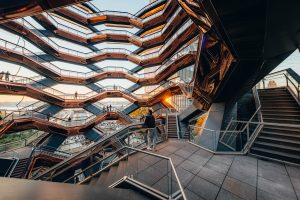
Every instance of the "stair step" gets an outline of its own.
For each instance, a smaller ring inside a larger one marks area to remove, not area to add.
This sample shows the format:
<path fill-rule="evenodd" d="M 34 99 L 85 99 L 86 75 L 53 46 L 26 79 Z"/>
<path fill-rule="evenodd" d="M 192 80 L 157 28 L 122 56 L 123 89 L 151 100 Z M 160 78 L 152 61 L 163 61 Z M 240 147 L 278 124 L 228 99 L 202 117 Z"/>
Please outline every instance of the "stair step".
<path fill-rule="evenodd" d="M 263 117 L 264 122 L 276 123 L 287 124 L 296 124 L 300 125 L 300 119 L 283 119 L 273 118 L 267 117 Z"/>
<path fill-rule="evenodd" d="M 276 144 L 264 142 L 257 141 L 254 143 L 254 147 L 256 147 L 272 150 L 279 151 L 287 153 L 292 154 L 300 155 L 300 148 L 287 146 L 285 145 Z"/>
<path fill-rule="evenodd" d="M 114 182 L 111 181 L 114 179 L 117 169 L 117 166 L 111 166 L 109 170 L 108 174 L 103 184 L 108 187 L 110 185 Z"/>
<path fill-rule="evenodd" d="M 291 120 L 296 119 L 300 119 L 300 115 L 294 114 L 278 114 L 276 113 L 272 114 L 268 114 L 263 112 L 262 114 L 264 119 L 265 117 L 270 118 L 277 118 L 275 119 L 279 118 L 282 119 L 280 118 L 289 119 L 293 119 Z"/>
<path fill-rule="evenodd" d="M 126 171 L 127 161 L 120 161 L 118 167 L 118 169 L 117 169 L 115 177 L 113 182 L 114 182 L 122 178 L 123 177 L 124 177 Z"/>
<path fill-rule="evenodd" d="M 96 183 L 98 185 L 104 185 L 104 183 L 108 175 L 108 171 L 102 171 Z"/>
<path fill-rule="evenodd" d="M 296 134 L 280 133 L 276 132 L 266 131 L 263 130 L 261 133 L 261 135 L 264 135 L 265 134 L 270 136 L 284 138 L 284 137 L 288 139 L 288 138 L 293 139 L 300 139 L 300 134 Z"/>
<path fill-rule="evenodd" d="M 292 154 L 282 152 L 278 151 L 265 149 L 256 147 L 252 147 L 250 151 L 250 153 L 256 155 L 260 156 L 260 155 L 267 158 L 271 158 L 279 160 L 281 160 L 293 163 L 300 164 L 300 156 Z"/>
<path fill-rule="evenodd" d="M 287 106 L 279 106 L 281 107 L 274 105 L 270 105 L 266 106 L 262 106 L 262 110 L 267 110 L 282 111 L 294 111 L 299 109 L 299 106 L 289 106 L 291 105 Z"/>
<path fill-rule="evenodd" d="M 91 177 L 91 181 L 90 179 L 89 185 L 96 185 L 98 178 L 99 177 L 93 177 L 92 179 Z"/>
<path fill-rule="evenodd" d="M 300 128 L 296 127 L 292 127 L 278 126 L 274 126 L 264 125 L 263 130 L 264 131 L 277 132 L 281 133 L 286 132 L 290 133 L 299 134 L 300 136 Z"/>
<path fill-rule="evenodd" d="M 296 147 L 300 147 L 300 143 L 299 142 L 294 140 L 284 139 L 279 138 L 271 137 L 260 135 L 257 139 L 256 141 L 272 142 L 275 144 L 279 144 L 291 146 Z"/>
<path fill-rule="evenodd" d="M 280 110 L 276 109 L 278 110 L 272 109 L 262 109 L 262 111 L 261 109 L 262 113 L 271 114 L 275 113 L 278 114 L 286 114 L 290 115 L 290 114 L 292 115 L 297 114 L 295 115 L 300 115 L 300 109 L 298 110 Z"/>

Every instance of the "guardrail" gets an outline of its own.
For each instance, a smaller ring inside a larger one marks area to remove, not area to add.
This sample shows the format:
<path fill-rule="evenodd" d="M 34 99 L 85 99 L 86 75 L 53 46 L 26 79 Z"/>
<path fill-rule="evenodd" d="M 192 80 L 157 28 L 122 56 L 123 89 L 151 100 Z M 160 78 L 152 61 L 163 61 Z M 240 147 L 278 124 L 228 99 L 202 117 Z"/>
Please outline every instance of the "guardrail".
<path fill-rule="evenodd" d="M 263 78 L 257 85 L 257 89 L 266 89 L 271 88 L 286 87 L 291 93 L 298 103 L 300 104 L 300 76 L 294 71 L 292 69 L 288 68 L 288 69 L 278 71 L 270 74 Z"/>
<path fill-rule="evenodd" d="M 71 167 L 69 164 L 79 160 L 91 158 L 96 154 L 94 153 L 101 153 L 103 156 L 105 153 L 105 149 L 108 145 L 116 143 L 119 143 L 121 139 L 125 144 L 140 145 L 140 141 L 145 140 L 142 138 L 146 138 L 142 135 L 140 128 L 142 127 L 142 123 L 137 123 L 135 124 L 131 124 L 115 133 L 104 137 L 100 140 L 89 147 L 54 166 L 42 174 L 34 178 L 35 179 L 47 180 L 51 180 L 65 171 Z M 136 131 L 132 131 L 135 129 L 140 129 Z M 125 141 L 126 138 L 130 139 L 126 140 Z M 163 125 L 159 125 L 157 126 L 161 126 Z M 128 137 L 130 136 L 133 138 Z"/>
<path fill-rule="evenodd" d="M 98 176 L 106 169 L 114 165 L 122 160 L 128 160 L 128 157 L 135 154 L 143 154 L 150 157 L 154 157 L 159 159 L 162 164 L 167 167 L 161 167 L 161 170 L 157 170 L 157 174 L 158 173 L 165 177 L 168 185 L 168 189 L 167 193 L 159 189 L 155 189 L 164 195 L 166 195 L 166 199 L 173 199 L 174 195 L 178 198 L 186 199 L 184 191 L 179 179 L 173 163 L 171 158 L 159 155 L 138 149 L 132 147 L 124 146 L 117 151 L 107 157 L 91 165 L 80 172 L 69 178 L 64 181 L 66 183 L 75 183 L 82 184 L 90 181 L 93 177 Z M 134 172 L 130 171 L 125 171 L 124 176 L 130 177 L 134 180 L 144 182 L 140 179 L 141 173 L 142 175 L 144 169 L 151 166 L 151 164 L 148 166 L 139 167 L 139 162 L 142 162 L 142 160 L 137 159 L 134 164 L 135 168 Z M 175 195 L 179 190 L 182 195 Z M 174 182 L 177 184 L 174 187 Z"/>

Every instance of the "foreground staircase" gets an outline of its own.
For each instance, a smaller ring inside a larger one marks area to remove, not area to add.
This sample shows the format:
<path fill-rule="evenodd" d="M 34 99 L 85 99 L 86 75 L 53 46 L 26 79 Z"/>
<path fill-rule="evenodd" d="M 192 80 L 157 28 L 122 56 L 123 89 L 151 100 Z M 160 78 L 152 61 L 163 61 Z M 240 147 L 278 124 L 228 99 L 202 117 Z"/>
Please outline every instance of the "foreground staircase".
<path fill-rule="evenodd" d="M 168 184 L 161 184 L 161 180 L 168 179 L 167 165 L 164 164 L 165 160 L 161 158 L 151 156 L 140 153 L 136 153 L 129 156 L 110 166 L 103 170 L 100 174 L 93 177 L 90 180 L 83 183 L 89 185 L 98 186 L 104 188 L 110 187 L 114 189 L 117 188 L 121 188 L 125 189 L 131 193 L 135 196 L 139 195 L 139 199 L 156 199 L 155 196 L 150 195 L 144 191 L 137 188 L 133 185 L 131 186 L 121 187 L 119 186 L 123 184 L 117 184 L 124 176 L 131 177 L 135 180 L 147 185 L 155 190 L 165 193 L 168 193 Z M 160 167 L 160 173 L 157 173 L 158 167 L 158 163 Z M 178 187 L 173 187 L 174 191 L 178 190 Z M 165 180 L 164 183 L 168 183 Z"/>
<path fill-rule="evenodd" d="M 178 136 L 177 131 L 178 133 L 177 126 L 177 118 L 175 114 L 169 114 L 167 117 L 167 130 L 168 138 L 178 138 Z"/>
<path fill-rule="evenodd" d="M 261 103 L 261 107 L 263 119 L 264 122 L 269 123 L 274 123 L 279 125 L 265 125 L 250 150 L 251 154 L 273 159 L 280 160 L 292 163 L 300 164 L 300 127 L 293 127 L 293 125 L 300 125 L 300 107 L 298 104 L 286 88 L 275 88 L 273 89 L 269 89 L 259 90 L 259 95 Z"/>
<path fill-rule="evenodd" d="M 26 158 L 22 159 L 19 159 L 19 160 L 10 177 L 15 178 L 22 178 L 24 175 L 29 162 L 30 162 L 30 158 Z"/>

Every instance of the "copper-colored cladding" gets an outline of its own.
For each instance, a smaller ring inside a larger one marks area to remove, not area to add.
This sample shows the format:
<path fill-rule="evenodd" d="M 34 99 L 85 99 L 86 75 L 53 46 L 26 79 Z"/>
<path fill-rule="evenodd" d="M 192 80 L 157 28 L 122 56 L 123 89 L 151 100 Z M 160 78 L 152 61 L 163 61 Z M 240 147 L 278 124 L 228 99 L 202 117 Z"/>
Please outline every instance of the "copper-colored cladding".
<path fill-rule="evenodd" d="M 61 15 L 63 15 L 83 24 L 89 24 L 93 25 L 107 23 L 112 23 L 130 25 L 134 26 L 141 29 L 148 29 L 162 23 L 166 21 L 178 6 L 178 5 L 175 0 L 170 0 L 165 6 L 166 8 L 164 12 L 160 15 L 151 19 L 146 22 L 142 22 L 142 18 L 131 18 L 127 16 L 107 15 L 101 15 L 89 18 L 87 18 L 72 11 L 72 10 L 65 8 L 59 9 L 54 12 L 56 12 Z"/>
<path fill-rule="evenodd" d="M 44 11 L 53 9 L 68 5 L 86 1 L 88 0 L 21 0 L 15 1 L 17 0 L 13 0 L 9 1 L 5 1 L 5 3 L 1 3 L 0 14 L 0 23 L 3 23 L 14 19 L 32 15 L 37 14 Z"/>
<path fill-rule="evenodd" d="M 64 52 L 59 52 L 54 48 L 36 35 L 27 30 L 27 31 L 28 37 L 32 39 L 32 41 L 45 50 L 45 51 L 62 60 L 70 61 L 72 62 L 89 64 L 107 59 L 122 59 L 131 61 L 139 65 L 143 66 L 147 66 L 156 65 L 161 63 L 174 53 L 186 42 L 190 39 L 197 34 L 197 30 L 196 25 L 192 24 L 192 25 L 179 35 L 177 40 L 176 40 L 170 45 L 158 56 L 142 60 L 133 54 L 129 54 L 121 52 L 108 52 L 90 57 L 81 57 L 73 54 L 69 54 Z M 15 31 L 21 32 L 21 29 L 16 28 Z"/>
<path fill-rule="evenodd" d="M 34 86 L 17 83 L 11 82 L 7 83 L 7 82 L 0 81 L 0 93 L 5 94 L 24 95 L 52 104 L 62 107 L 67 108 L 74 108 L 83 107 L 89 104 L 96 102 L 105 98 L 114 97 L 120 97 L 124 98 L 133 103 L 135 103 L 141 106 L 151 106 L 159 102 L 166 94 L 177 93 L 181 93 L 180 87 L 176 85 L 167 87 L 162 90 L 157 94 L 147 99 L 137 97 L 131 94 L 121 91 L 117 90 L 105 91 L 94 95 L 85 99 L 64 99 L 58 96 L 48 93 L 43 90 L 32 87 Z"/>
<path fill-rule="evenodd" d="M 126 35 L 123 35 L 117 32 L 108 34 L 102 34 L 101 32 L 97 35 L 90 38 L 86 38 L 81 36 L 77 34 L 73 34 L 62 29 L 58 29 L 43 15 L 37 15 L 36 18 L 39 19 L 42 24 L 48 29 L 52 30 L 61 37 L 69 39 L 77 42 L 86 44 L 89 43 L 95 43 L 107 41 L 130 42 L 140 47 L 147 48 L 150 46 L 158 45 L 164 42 L 176 32 L 180 28 L 179 24 L 180 24 L 187 19 L 187 16 L 182 9 L 178 14 L 173 20 L 172 25 L 169 25 L 164 32 L 156 37 L 143 42 L 142 39 L 137 38 L 137 36 L 134 37 Z M 18 23 L 15 22 L 3 24 L 7 27 L 15 31 Z M 151 31 L 155 31 L 157 29 L 151 29 Z M 26 37 L 30 37 L 30 35 L 25 35 Z M 157 26 L 161 29 L 163 27 Z"/>
<path fill-rule="evenodd" d="M 97 74 L 86 78 L 80 77 L 65 76 L 58 73 L 57 72 L 45 67 L 43 64 L 32 59 L 26 55 L 7 49 L 2 49 L 0 46 L 0 58 L 22 64 L 34 71 L 40 74 L 62 83 L 77 84 L 87 84 L 95 82 L 102 80 L 106 78 L 125 78 L 135 83 L 139 83 L 141 85 L 159 84 L 163 80 L 169 77 L 181 69 L 190 65 L 194 63 L 195 57 L 193 51 L 179 58 L 173 62 L 163 70 L 154 76 L 150 78 L 139 78 L 135 76 L 125 72 L 121 71 L 113 71 L 109 72 L 109 71 L 100 72 Z"/>
<path fill-rule="evenodd" d="M 129 123 L 131 122 L 127 119 L 123 117 L 123 115 L 117 112 L 108 112 L 98 115 L 93 119 L 92 119 L 83 125 L 79 126 L 72 127 L 68 127 L 43 119 L 36 117 L 32 117 L 15 119 L 8 124 L 6 124 L 4 128 L 0 129 L 0 137 L 5 133 L 13 132 L 32 129 L 37 129 L 42 131 L 54 133 L 69 136 L 75 135 L 82 134 L 88 129 L 106 120 L 119 120 L 123 123 Z M 72 122 L 69 123 L 72 124 Z"/>
<path fill-rule="evenodd" d="M 198 25 L 198 28 L 201 32 L 205 33 L 210 30 L 212 25 L 200 3 L 198 1 L 194 0 L 177 0 L 177 1 L 180 5 L 187 13 L 192 20 Z"/>
<path fill-rule="evenodd" d="M 195 75 L 196 77 L 194 85 L 193 97 L 198 101 L 198 106 L 204 110 L 208 110 L 210 106 L 216 95 L 229 68 L 235 59 L 227 46 L 223 41 L 218 39 L 214 33 L 210 33 L 205 35 L 206 39 L 204 45 L 202 45 L 203 49 L 201 51 L 201 58 L 199 61 L 197 71 Z"/>

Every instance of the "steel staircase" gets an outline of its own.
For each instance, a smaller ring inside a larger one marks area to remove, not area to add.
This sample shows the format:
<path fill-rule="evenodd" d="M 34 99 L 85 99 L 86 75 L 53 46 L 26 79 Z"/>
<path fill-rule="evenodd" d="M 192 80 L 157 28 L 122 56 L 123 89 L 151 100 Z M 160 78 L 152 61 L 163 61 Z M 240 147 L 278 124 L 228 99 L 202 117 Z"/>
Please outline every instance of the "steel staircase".
<path fill-rule="evenodd" d="M 261 103 L 261 109 L 264 122 L 266 123 L 263 128 L 250 150 L 251 154 L 273 159 L 280 160 L 292 163 L 300 164 L 300 128 L 295 126 L 300 124 L 300 107 L 290 93 L 286 88 L 273 88 L 271 89 L 267 89 L 259 90 L 259 95 Z M 274 125 L 267 124 L 272 122 Z"/>
<path fill-rule="evenodd" d="M 178 138 L 178 125 L 177 118 L 176 114 L 169 114 L 167 117 L 167 130 L 168 138 Z"/>
<path fill-rule="evenodd" d="M 10 177 L 15 178 L 22 178 L 24 175 L 26 171 L 27 166 L 28 168 L 28 163 L 30 162 L 31 158 L 26 158 L 22 159 L 19 159 L 18 164 L 17 162 L 16 166 L 13 171 Z"/>

